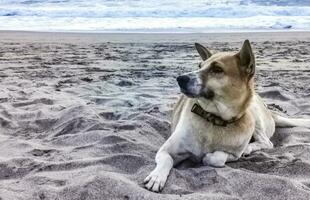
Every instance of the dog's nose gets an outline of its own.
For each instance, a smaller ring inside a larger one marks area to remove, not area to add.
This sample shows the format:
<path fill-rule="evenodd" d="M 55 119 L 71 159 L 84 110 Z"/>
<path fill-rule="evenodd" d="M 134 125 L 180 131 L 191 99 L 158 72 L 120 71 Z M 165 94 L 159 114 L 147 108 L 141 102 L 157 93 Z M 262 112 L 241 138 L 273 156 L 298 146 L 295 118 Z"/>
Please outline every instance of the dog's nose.
<path fill-rule="evenodd" d="M 190 80 L 190 77 L 186 75 L 182 75 L 177 77 L 177 81 L 180 87 L 182 88 L 186 88 L 187 84 Z"/>

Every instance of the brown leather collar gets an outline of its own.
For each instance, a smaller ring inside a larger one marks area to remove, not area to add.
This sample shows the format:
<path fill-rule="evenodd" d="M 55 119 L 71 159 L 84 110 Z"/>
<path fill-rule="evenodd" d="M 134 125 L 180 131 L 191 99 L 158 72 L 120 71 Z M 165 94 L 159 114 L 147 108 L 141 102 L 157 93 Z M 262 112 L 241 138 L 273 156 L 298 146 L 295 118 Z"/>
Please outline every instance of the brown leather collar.
<path fill-rule="evenodd" d="M 213 114 L 204 110 L 199 104 L 195 103 L 192 108 L 191 111 L 192 112 L 207 120 L 207 121 L 212 123 L 214 125 L 218 126 L 222 126 L 224 127 L 241 119 L 244 115 L 243 115 L 239 118 L 237 118 L 235 117 L 229 120 L 225 120 L 223 119 L 219 116 Z"/>

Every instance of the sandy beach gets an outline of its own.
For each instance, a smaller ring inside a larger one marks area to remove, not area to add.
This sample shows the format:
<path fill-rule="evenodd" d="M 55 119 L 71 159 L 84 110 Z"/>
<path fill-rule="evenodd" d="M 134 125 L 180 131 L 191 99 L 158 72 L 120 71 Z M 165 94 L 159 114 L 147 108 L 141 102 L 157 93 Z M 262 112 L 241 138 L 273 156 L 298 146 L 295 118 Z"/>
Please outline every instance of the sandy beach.
<path fill-rule="evenodd" d="M 256 152 L 235 162 L 229 163 L 223 168 L 215 168 L 186 161 L 172 170 L 165 188 L 160 194 L 150 192 L 143 187 L 143 180 L 155 166 L 155 153 L 170 135 L 170 112 L 180 93 L 176 80 L 178 75 L 198 68 L 199 57 L 194 47 L 194 42 L 200 42 L 213 51 L 238 51 L 244 39 L 250 39 L 257 60 L 256 89 L 270 107 L 286 116 L 306 118 L 310 118 L 310 32 L 304 32 L 173 34 L 51 33 L 1 31 L 0 39 L 0 199 L 6 200 L 31 199 L 107 199 L 141 200 L 180 199 L 259 199 L 282 200 L 289 199 L 308 200 L 310 196 L 310 129 L 297 127 L 277 129 L 272 141 L 276 145 L 274 149 Z"/>

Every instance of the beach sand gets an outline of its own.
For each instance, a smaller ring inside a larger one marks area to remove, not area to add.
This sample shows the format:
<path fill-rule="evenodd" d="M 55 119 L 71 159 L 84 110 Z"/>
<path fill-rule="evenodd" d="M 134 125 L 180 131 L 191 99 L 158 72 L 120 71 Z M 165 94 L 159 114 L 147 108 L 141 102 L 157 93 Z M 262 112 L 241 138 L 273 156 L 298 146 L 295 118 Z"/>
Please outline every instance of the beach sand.
<path fill-rule="evenodd" d="M 172 170 L 162 194 L 153 193 L 143 188 L 142 182 L 155 166 L 155 153 L 170 135 L 170 112 L 180 93 L 175 79 L 178 75 L 198 68 L 199 57 L 194 47 L 194 42 L 200 42 L 208 46 L 211 51 L 238 51 L 244 39 L 250 39 L 257 61 L 256 83 L 258 92 L 272 108 L 286 116 L 310 118 L 310 33 L 304 32 L 275 33 L 167 34 L 116 34 L 8 32 L 2 31 L 0 38 L 0 199 L 122 199 L 126 200 L 133 199 L 159 200 L 164 199 L 275 199 L 310 199 L 310 130 L 302 127 L 277 129 L 272 141 L 275 145 L 275 149 L 259 151 L 234 163 L 229 163 L 223 168 L 215 168 L 186 161 Z"/>

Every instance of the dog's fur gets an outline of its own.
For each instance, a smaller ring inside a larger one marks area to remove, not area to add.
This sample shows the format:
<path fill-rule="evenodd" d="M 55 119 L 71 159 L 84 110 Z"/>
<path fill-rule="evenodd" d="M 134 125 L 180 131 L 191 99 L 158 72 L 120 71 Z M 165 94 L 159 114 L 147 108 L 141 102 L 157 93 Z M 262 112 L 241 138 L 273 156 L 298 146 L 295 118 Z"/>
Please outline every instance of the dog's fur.
<path fill-rule="evenodd" d="M 275 129 L 275 125 L 282 126 L 301 126 L 310 127 L 310 120 L 306 119 L 287 119 L 269 111 L 259 96 L 255 93 L 254 88 L 255 59 L 249 42 L 247 39 L 238 53 L 217 53 L 213 55 L 206 48 L 199 44 L 195 44 L 197 50 L 203 60 L 199 65 L 200 69 L 195 71 L 178 77 L 178 82 L 183 94 L 176 105 L 173 112 L 172 127 L 172 134 L 159 150 L 156 156 L 156 167 L 145 180 L 145 187 L 150 190 L 157 192 L 161 190 L 164 186 L 171 168 L 181 161 L 190 157 L 196 159 L 204 164 L 222 168 L 226 162 L 237 160 L 243 154 L 247 154 L 265 148 L 272 148 L 273 144 L 269 139 L 274 133 Z M 196 114 L 190 111 L 195 103 L 200 105 L 204 110 L 222 118 L 224 120 L 238 119 L 226 126 L 217 126 Z M 252 137 L 256 140 L 252 143 L 249 143 Z"/>

